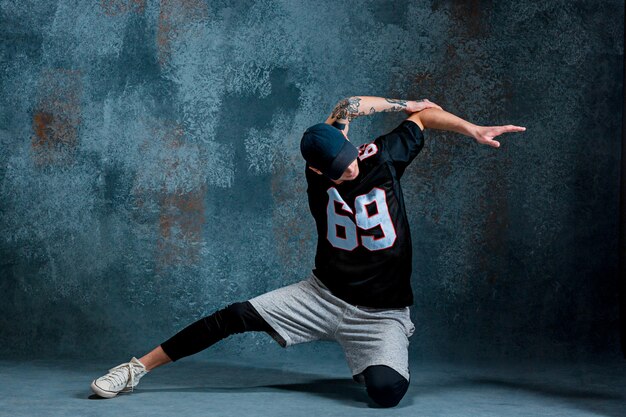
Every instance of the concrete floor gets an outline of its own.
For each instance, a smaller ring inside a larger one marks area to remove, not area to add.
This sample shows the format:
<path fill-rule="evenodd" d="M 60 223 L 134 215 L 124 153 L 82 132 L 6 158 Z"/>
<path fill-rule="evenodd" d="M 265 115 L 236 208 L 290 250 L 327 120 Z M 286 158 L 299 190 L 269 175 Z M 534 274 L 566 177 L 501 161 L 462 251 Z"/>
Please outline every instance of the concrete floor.
<path fill-rule="evenodd" d="M 381 409 L 369 400 L 364 387 L 354 382 L 340 350 L 331 346 L 322 355 L 294 346 L 287 349 L 276 348 L 265 354 L 250 354 L 236 356 L 200 354 L 160 368 L 145 376 L 134 393 L 124 394 L 109 400 L 99 399 L 91 394 L 89 387 L 91 380 L 127 358 L 107 363 L 63 360 L 0 361 L 0 416 L 118 416 L 127 415 L 172 416 L 310 416 L 314 413 L 325 416 L 391 415 L 396 416 L 495 416 L 499 417 L 518 416 L 601 416 L 626 417 L 626 361 L 617 358 L 611 363 L 543 363 L 528 361 L 505 365 L 435 363 L 429 362 L 411 363 L 411 384 L 406 395 L 396 408 Z"/>

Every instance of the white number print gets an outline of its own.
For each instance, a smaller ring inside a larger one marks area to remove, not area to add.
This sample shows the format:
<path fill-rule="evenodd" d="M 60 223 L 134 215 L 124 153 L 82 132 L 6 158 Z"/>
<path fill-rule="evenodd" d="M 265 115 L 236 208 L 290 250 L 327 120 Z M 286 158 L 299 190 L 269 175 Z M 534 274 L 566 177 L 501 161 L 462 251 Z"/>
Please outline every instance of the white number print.
<path fill-rule="evenodd" d="M 359 155 L 358 157 L 361 161 L 370 157 L 374 155 L 378 152 L 378 148 L 376 144 L 372 142 L 373 143 L 369 143 L 363 144 L 358 148 Z"/>
<path fill-rule="evenodd" d="M 358 245 L 357 229 L 368 230 L 380 225 L 384 237 L 377 238 L 366 235 L 361 235 L 362 245 L 370 251 L 382 250 L 391 247 L 396 241 L 396 232 L 390 217 L 385 192 L 376 186 L 369 193 L 357 196 L 354 204 L 356 213 L 348 206 L 335 188 L 331 186 L 327 191 L 329 198 L 327 209 L 327 238 L 334 247 L 350 251 L 354 250 Z M 340 203 L 342 209 L 355 215 L 356 225 L 348 216 L 337 213 L 335 209 L 335 202 Z M 369 215 L 367 209 L 370 204 L 375 204 L 375 214 Z M 340 227 L 342 230 L 345 237 L 339 236 Z"/>
<path fill-rule="evenodd" d="M 353 213 L 352 209 L 344 201 L 334 187 L 332 187 L 327 190 L 329 197 L 327 208 L 327 238 L 331 244 L 335 247 L 350 251 L 356 248 L 358 244 L 356 230 L 356 226 L 348 216 L 339 214 L 335 210 L 335 202 L 341 203 L 343 210 Z M 345 238 L 338 236 L 338 226 L 344 229 Z"/>
<path fill-rule="evenodd" d="M 385 191 L 379 188 L 374 188 L 367 194 L 355 197 L 356 222 L 359 228 L 366 230 L 370 229 L 380 224 L 384 236 L 379 238 L 371 236 L 363 235 L 361 237 L 362 244 L 368 249 L 373 251 L 387 248 L 392 246 L 396 239 L 396 233 L 389 214 Z M 371 216 L 368 215 L 366 206 L 373 203 L 376 205 L 376 213 Z"/>

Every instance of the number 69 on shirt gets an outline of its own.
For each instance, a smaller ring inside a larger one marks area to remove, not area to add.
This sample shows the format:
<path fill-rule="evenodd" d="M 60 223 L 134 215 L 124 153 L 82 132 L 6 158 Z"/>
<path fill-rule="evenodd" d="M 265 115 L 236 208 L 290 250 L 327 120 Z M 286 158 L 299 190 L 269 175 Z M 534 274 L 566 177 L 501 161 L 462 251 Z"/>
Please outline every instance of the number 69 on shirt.
<path fill-rule="evenodd" d="M 384 189 L 374 187 L 369 193 L 356 196 L 354 205 L 356 213 L 355 214 L 333 186 L 326 191 L 329 197 L 327 208 L 327 238 L 331 245 L 337 248 L 349 251 L 354 250 L 359 244 L 358 234 L 361 239 L 361 244 L 370 251 L 382 250 L 393 246 L 396 239 L 396 232 L 390 217 Z M 378 238 L 364 234 L 363 232 L 379 225 L 384 235 Z M 356 224 L 348 216 L 337 213 L 335 209 L 335 202 L 339 202 L 343 210 L 351 213 L 355 216 Z M 366 205 L 375 204 L 376 208 L 376 213 L 372 215 L 368 214 Z M 345 237 L 339 237 L 338 232 L 338 225 L 345 229 Z"/>

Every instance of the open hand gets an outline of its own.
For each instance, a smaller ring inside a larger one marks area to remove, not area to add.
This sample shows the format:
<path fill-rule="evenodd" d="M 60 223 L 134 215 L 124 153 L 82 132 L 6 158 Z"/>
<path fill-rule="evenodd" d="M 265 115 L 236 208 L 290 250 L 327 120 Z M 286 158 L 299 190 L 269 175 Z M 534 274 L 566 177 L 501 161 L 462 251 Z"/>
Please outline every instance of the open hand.
<path fill-rule="evenodd" d="M 499 142 L 492 139 L 504 133 L 525 131 L 526 127 L 517 126 L 513 125 L 505 125 L 503 126 L 478 126 L 474 134 L 474 137 L 478 143 L 485 144 L 497 148 L 501 145 Z"/>
<path fill-rule="evenodd" d="M 432 102 L 427 99 L 423 99 L 418 101 L 411 100 L 407 101 L 407 105 L 404 111 L 408 114 L 412 114 L 412 113 L 421 111 L 427 108 L 437 108 L 443 110 L 440 106 Z"/>

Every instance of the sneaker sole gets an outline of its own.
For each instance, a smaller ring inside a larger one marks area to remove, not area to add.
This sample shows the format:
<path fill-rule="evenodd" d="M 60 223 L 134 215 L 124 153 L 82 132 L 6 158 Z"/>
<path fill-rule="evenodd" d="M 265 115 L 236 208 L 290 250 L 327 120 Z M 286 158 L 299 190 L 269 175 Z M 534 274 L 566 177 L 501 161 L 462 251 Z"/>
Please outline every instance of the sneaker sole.
<path fill-rule="evenodd" d="M 100 388 L 95 384 L 96 380 L 93 380 L 91 384 L 91 390 L 97 395 L 104 398 L 111 398 L 115 397 L 118 393 L 119 392 L 113 392 L 104 390 Z"/>

